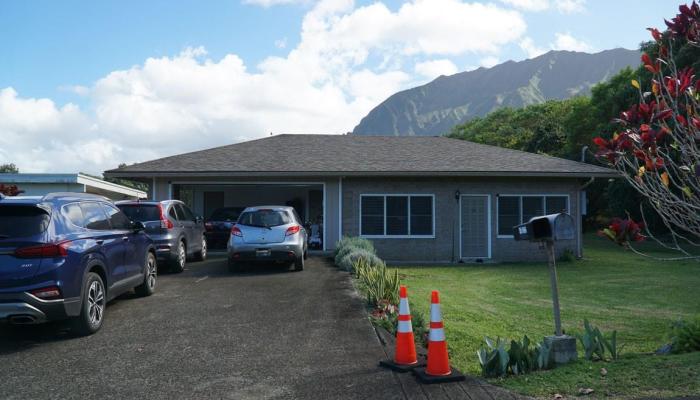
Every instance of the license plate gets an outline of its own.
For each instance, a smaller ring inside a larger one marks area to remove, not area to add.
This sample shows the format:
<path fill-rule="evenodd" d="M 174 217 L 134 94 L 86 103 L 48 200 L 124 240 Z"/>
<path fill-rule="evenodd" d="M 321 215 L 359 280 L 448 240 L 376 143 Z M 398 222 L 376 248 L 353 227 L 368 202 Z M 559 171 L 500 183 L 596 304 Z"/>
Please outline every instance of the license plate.
<path fill-rule="evenodd" d="M 269 249 L 264 249 L 260 250 L 256 250 L 256 256 L 259 257 L 269 257 L 270 255 L 271 254 Z"/>

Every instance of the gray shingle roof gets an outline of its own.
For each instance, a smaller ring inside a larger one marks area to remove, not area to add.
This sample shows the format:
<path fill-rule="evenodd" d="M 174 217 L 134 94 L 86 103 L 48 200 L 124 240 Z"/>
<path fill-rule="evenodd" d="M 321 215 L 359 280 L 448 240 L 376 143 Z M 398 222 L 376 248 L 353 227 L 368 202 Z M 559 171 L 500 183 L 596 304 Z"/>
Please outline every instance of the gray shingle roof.
<path fill-rule="evenodd" d="M 568 160 L 443 137 L 389 136 L 321 135 L 291 135 L 285 134 L 162 158 L 107 171 L 106 175 L 117 176 L 181 175 L 320 175 L 456 175 L 471 176 L 478 175 L 501 176 L 525 175 L 532 176 L 614 176 L 615 172 L 609 169 Z"/>

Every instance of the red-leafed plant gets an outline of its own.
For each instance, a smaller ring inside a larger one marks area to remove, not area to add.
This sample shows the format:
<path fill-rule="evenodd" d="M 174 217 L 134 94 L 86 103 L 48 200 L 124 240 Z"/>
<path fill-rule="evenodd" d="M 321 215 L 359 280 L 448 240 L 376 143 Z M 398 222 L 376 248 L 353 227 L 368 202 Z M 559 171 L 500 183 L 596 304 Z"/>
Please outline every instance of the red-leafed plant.
<path fill-rule="evenodd" d="M 6 196 L 16 196 L 22 193 L 24 192 L 15 185 L 7 185 L 0 183 L 0 193 Z"/>
<path fill-rule="evenodd" d="M 670 233 L 671 241 L 657 241 L 665 247 L 682 252 L 685 258 L 699 258 L 686 250 L 700 243 L 700 81 L 691 67 L 679 68 L 674 58 L 674 51 L 685 46 L 700 47 L 700 6 L 694 0 L 691 5 L 680 6 L 678 15 L 670 21 L 666 21 L 667 28 L 664 32 L 653 28 L 649 29 L 655 44 L 641 58 L 644 68 L 652 78 L 642 83 L 634 79 L 631 83 L 639 92 L 639 102 L 619 116 L 615 121 L 621 129 L 610 138 L 597 137 L 594 141 L 598 147 L 597 154 L 598 158 L 616 169 L 648 202 L 658 214 Z M 635 222 L 629 219 L 614 219 L 611 225 L 600 233 L 617 243 L 631 248 L 631 243 L 640 240 L 644 237 L 641 232 L 645 224 Z M 657 239 L 646 229 L 647 236 Z"/>

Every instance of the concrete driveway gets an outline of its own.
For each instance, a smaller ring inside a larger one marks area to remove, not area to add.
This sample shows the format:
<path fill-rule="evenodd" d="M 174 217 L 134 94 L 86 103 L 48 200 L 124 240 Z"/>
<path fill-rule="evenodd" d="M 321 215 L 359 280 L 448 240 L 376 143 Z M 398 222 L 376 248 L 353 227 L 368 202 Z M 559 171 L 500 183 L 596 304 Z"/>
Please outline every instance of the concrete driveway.
<path fill-rule="evenodd" d="M 391 373 L 377 367 L 377 363 L 385 354 L 363 311 L 362 301 L 354 296 L 348 275 L 340 272 L 320 258 L 310 259 L 305 271 L 296 273 L 273 268 L 233 275 L 226 271 L 225 259 L 219 258 L 200 263 L 191 263 L 183 274 L 162 274 L 156 294 L 149 298 L 123 297 L 109 304 L 104 328 L 92 337 L 74 338 L 59 324 L 36 327 L 0 327 L 0 397 L 4 399 L 53 398 L 130 398 L 171 399 L 226 398 L 235 399 L 258 398 L 329 398 L 380 399 L 404 398 L 401 386 Z"/>

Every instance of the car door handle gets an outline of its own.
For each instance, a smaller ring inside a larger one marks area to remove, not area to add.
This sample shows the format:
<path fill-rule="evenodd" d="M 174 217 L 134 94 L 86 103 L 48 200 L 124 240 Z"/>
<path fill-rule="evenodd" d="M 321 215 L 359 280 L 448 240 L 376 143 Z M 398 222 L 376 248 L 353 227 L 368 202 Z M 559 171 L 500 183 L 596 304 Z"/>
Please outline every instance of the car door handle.
<path fill-rule="evenodd" d="M 96 244 L 98 245 L 102 245 L 104 242 L 104 240 L 100 239 L 101 240 L 96 240 Z"/>

